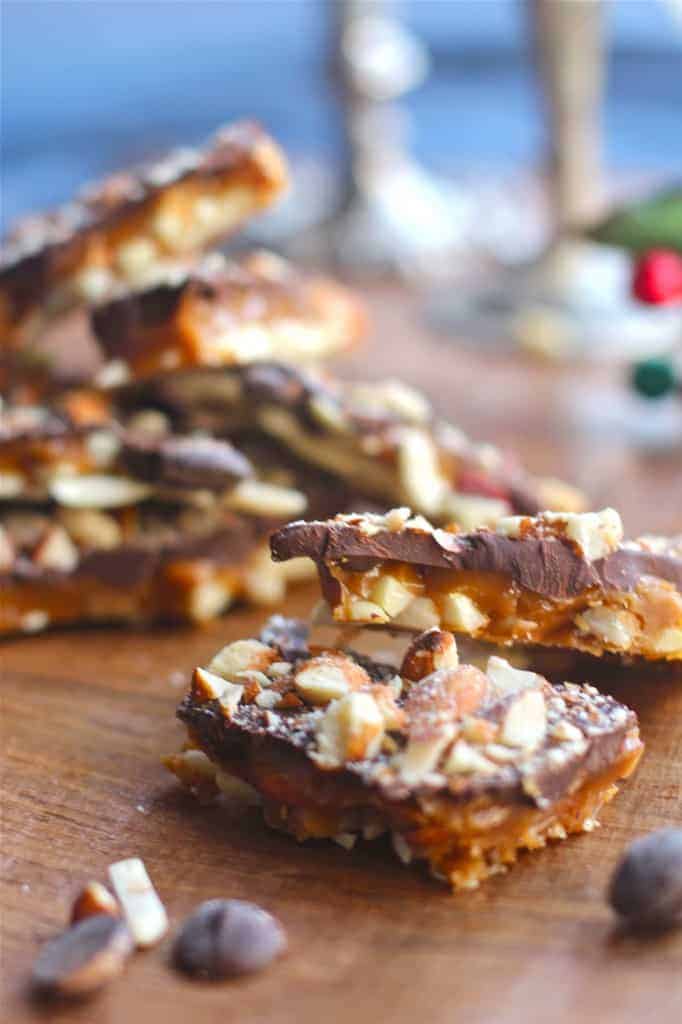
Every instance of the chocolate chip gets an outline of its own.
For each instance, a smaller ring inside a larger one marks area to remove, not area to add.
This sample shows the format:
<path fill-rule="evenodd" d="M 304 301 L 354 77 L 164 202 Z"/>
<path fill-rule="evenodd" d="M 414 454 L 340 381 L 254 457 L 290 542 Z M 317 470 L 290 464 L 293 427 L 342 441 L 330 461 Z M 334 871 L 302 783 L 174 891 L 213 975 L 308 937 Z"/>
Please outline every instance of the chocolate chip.
<path fill-rule="evenodd" d="M 667 828 L 657 831 L 633 842 L 616 868 L 610 884 L 609 901 L 614 910 L 633 926 L 656 929 L 663 929 L 682 924 L 682 829 Z"/>
<path fill-rule="evenodd" d="M 190 975 L 217 979 L 245 974 L 262 969 L 285 950 L 286 940 L 282 927 L 274 917 L 254 904 L 245 901 L 216 899 L 201 904 L 185 923 L 177 938 L 174 949 L 174 960 L 177 967 Z"/>
<path fill-rule="evenodd" d="M 122 969 L 133 948 L 132 938 L 124 922 L 109 915 L 99 915 L 86 918 L 73 926 L 43 947 L 33 967 L 32 976 L 33 988 L 42 995 L 83 996 L 95 991 L 118 974 Z"/>

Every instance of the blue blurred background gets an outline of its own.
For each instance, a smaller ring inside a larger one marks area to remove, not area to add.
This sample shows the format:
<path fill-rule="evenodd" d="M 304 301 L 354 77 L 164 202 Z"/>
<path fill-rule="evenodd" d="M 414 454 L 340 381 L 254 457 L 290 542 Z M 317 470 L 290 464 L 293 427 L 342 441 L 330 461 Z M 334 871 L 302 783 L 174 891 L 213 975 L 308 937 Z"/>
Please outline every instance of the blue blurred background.
<path fill-rule="evenodd" d="M 325 0 L 199 0 L 144 2 L 85 0 L 3 0 L 2 11 L 2 215 L 5 225 L 19 214 L 66 199 L 82 181 L 155 153 L 172 143 L 198 141 L 224 120 L 251 114 L 264 122 L 295 156 L 314 156 L 332 164 L 341 144 L 340 120 L 329 71 L 332 3 Z M 430 49 L 433 65 L 428 81 L 404 101 L 414 115 L 414 149 L 427 166 L 445 172 L 480 170 L 506 174 L 536 164 L 541 151 L 541 124 L 529 59 L 524 7 L 514 0 L 408 0 L 398 9 Z M 677 175 L 682 161 L 682 15 L 674 0 L 614 0 L 608 6 L 609 67 L 604 127 L 607 163 L 611 171 Z"/>

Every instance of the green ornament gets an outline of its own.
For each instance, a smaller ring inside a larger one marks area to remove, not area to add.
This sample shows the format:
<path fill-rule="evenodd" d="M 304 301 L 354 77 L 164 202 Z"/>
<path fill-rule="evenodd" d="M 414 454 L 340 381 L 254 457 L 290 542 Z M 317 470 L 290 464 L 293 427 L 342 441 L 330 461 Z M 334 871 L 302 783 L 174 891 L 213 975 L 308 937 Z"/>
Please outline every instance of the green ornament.
<path fill-rule="evenodd" d="M 671 360 L 660 357 L 653 357 L 635 364 L 632 373 L 632 386 L 637 393 L 649 399 L 659 399 L 675 391 L 678 386 L 677 374 Z"/>

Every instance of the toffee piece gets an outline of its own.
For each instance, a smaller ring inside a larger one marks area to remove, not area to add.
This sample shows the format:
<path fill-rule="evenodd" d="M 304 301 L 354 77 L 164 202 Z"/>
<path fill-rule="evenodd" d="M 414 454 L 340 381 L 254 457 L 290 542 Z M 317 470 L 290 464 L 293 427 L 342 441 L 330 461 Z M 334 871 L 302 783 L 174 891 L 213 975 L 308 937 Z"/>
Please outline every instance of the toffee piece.
<path fill-rule="evenodd" d="M 198 668 L 177 714 L 188 730 L 188 745 L 165 763 L 185 785 L 207 798 L 210 794 L 258 791 L 267 823 L 301 840 L 328 837 L 349 850 L 360 836 L 368 840 L 390 832 L 395 853 L 405 862 L 424 859 L 434 875 L 458 889 L 472 888 L 513 863 L 522 849 L 537 849 L 570 833 L 592 830 L 600 808 L 616 794 L 616 781 L 632 774 L 643 749 L 634 712 L 592 687 L 567 683 L 553 685 L 537 674 L 516 669 L 503 659 L 491 656 L 485 672 L 459 662 L 454 635 L 434 628 L 412 638 L 398 668 L 346 649 L 331 649 L 307 640 L 304 624 L 276 616 L 257 639 L 236 641 L 219 651 L 206 668 Z"/>
<path fill-rule="evenodd" d="M 256 123 L 242 122 L 221 129 L 204 149 L 177 149 L 157 162 L 135 170 L 121 172 L 85 189 L 74 201 L 55 210 L 25 218 L 5 240 L 0 256 L 0 344 L 15 346 L 34 337 L 51 318 L 76 305 L 100 302 L 122 284 L 136 286 L 154 279 L 180 260 L 188 259 L 237 229 L 244 221 L 273 202 L 287 185 L 287 164 L 281 149 Z"/>
<path fill-rule="evenodd" d="M 452 424 L 437 418 L 426 397 L 401 381 L 348 382 L 317 371 L 271 361 L 226 369 L 202 369 L 172 374 L 123 389 L 117 400 L 132 405 L 146 402 L 170 411 L 184 429 L 199 429 L 228 436 L 246 426 L 264 433 L 311 466 L 334 474 L 384 508 L 401 502 L 441 524 L 456 523 L 469 530 L 512 513 L 534 513 L 545 507 L 574 512 L 584 506 L 584 495 L 558 480 L 532 477 L 513 456 L 490 445 L 473 442 Z"/>
<path fill-rule="evenodd" d="M 271 538 L 274 559 L 307 556 L 317 563 L 324 594 L 335 620 L 362 623 L 390 623 L 403 628 L 419 629 L 435 625 L 499 644 L 536 644 L 582 650 L 599 656 L 607 652 L 656 660 L 682 659 L 682 538 L 644 537 L 634 541 L 624 541 L 620 516 L 612 509 L 583 514 L 545 513 L 536 517 L 503 517 L 496 526 L 465 533 L 435 528 L 422 517 L 412 518 L 408 509 L 395 509 L 384 516 L 339 516 L 326 522 L 297 522 L 283 528 Z"/>
<path fill-rule="evenodd" d="M 348 289 L 328 278 L 303 273 L 283 259 L 267 252 L 255 252 L 237 261 L 228 261 L 218 253 L 211 254 L 190 271 L 178 273 L 145 289 L 126 293 L 92 311 L 92 328 L 108 359 L 113 360 L 123 376 L 133 380 L 187 367 L 220 366 L 277 358 L 306 362 L 323 358 L 356 344 L 364 330 L 364 314 L 360 303 Z M 111 364 L 102 371 L 105 377 L 111 370 Z"/>

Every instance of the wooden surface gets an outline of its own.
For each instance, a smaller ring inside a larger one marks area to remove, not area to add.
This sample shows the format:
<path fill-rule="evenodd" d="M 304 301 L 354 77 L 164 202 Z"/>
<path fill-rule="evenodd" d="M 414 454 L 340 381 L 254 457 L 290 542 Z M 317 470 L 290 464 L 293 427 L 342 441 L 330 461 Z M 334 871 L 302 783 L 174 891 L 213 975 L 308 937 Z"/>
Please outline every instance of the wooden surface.
<path fill-rule="evenodd" d="M 644 669 L 608 673 L 602 683 L 639 710 L 648 750 L 637 775 L 603 814 L 601 830 L 524 857 L 514 870 L 472 893 L 454 896 L 418 870 L 401 867 L 380 841 L 347 853 L 331 843 L 301 845 L 265 829 L 256 811 L 237 806 L 202 808 L 180 790 L 159 764 L 161 755 L 177 748 L 182 734 L 172 715 L 190 671 L 224 643 L 257 630 L 261 614 L 244 610 L 203 631 L 166 628 L 147 634 L 108 630 L 76 631 L 8 642 L 0 648 L 3 767 L 2 818 L 2 937 L 3 1021 L 13 1024 L 53 1019 L 69 1024 L 202 1024 L 217 1021 L 317 1024 L 321 1021 L 495 1024 L 539 1022 L 679 1022 L 682 1017 L 682 933 L 647 942 L 619 934 L 602 895 L 621 848 L 637 834 L 667 824 L 682 825 L 682 675 Z M 440 408 L 476 436 L 519 447 L 532 468 L 570 478 L 591 490 L 596 506 L 609 501 L 621 509 L 630 531 L 682 529 L 680 454 L 652 457 L 632 449 L 611 412 L 620 399 L 618 374 L 540 366 L 465 350 L 428 338 L 419 324 L 417 304 L 393 292 L 378 290 L 370 295 L 378 321 L 373 343 L 352 360 L 353 373 L 397 373 L 430 391 Z M 63 927 L 74 892 L 90 878 L 105 879 L 107 864 L 130 854 L 142 856 L 176 926 L 200 900 L 217 896 L 253 899 L 279 914 L 290 935 L 290 954 L 263 974 L 235 984 L 188 983 L 167 966 L 169 943 L 135 957 L 123 976 L 92 1003 L 44 1010 L 26 999 L 26 975 L 39 944 Z M 306 613 L 316 594 L 310 587 L 287 601 L 287 612 Z"/>

